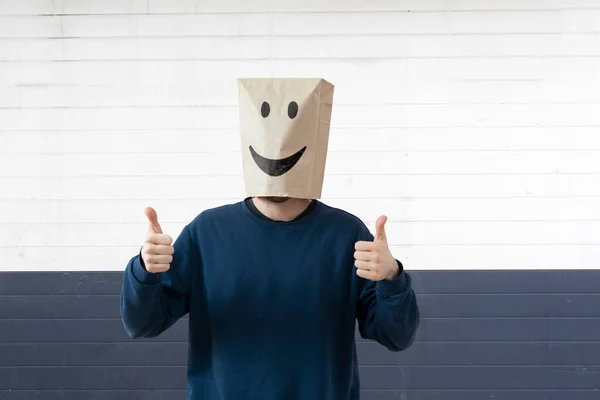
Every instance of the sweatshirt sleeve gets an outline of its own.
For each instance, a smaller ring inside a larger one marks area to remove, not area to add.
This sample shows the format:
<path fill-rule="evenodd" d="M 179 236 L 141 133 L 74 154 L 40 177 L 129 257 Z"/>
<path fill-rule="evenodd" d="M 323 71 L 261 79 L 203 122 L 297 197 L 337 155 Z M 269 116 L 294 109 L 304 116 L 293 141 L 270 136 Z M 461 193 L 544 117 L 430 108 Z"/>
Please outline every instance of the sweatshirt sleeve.
<path fill-rule="evenodd" d="M 399 276 L 393 280 L 371 281 L 355 275 L 358 291 L 357 318 L 360 334 L 362 338 L 376 341 L 391 351 L 401 351 L 409 348 L 415 337 L 420 320 L 416 296 L 412 288 L 412 280 L 410 276 L 403 268 L 401 263 L 397 260 L 400 270 Z M 373 240 L 371 234 L 367 232 L 361 240 Z"/>
<path fill-rule="evenodd" d="M 197 256 L 198 248 L 191 236 L 189 226 L 185 226 L 173 245 L 174 249 L 173 260 L 168 271 L 160 273 L 151 273 L 146 270 L 140 253 L 133 257 L 128 263 L 125 270 L 120 299 L 121 316 L 125 329 L 131 338 L 149 338 L 158 336 L 189 312 L 189 305 L 190 291 L 193 279 L 193 270 L 198 267 L 199 257 Z"/>

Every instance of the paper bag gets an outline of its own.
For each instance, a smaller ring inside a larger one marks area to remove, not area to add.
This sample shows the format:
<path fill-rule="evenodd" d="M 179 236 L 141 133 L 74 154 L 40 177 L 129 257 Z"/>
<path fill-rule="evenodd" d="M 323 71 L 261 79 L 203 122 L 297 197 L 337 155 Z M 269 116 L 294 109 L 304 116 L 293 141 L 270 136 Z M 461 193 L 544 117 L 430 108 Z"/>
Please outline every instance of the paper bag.
<path fill-rule="evenodd" d="M 239 97 L 239 111 L 243 165 L 246 190 L 248 196 L 269 196 L 317 199 L 321 198 L 328 144 L 334 87 L 331 83 L 319 78 L 249 78 L 238 79 Z"/>

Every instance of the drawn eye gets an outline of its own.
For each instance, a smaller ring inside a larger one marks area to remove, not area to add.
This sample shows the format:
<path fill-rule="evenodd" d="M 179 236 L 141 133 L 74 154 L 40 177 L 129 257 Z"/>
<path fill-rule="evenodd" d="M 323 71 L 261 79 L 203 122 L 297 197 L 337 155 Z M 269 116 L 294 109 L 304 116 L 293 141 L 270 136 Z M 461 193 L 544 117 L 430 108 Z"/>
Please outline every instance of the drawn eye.
<path fill-rule="evenodd" d="M 261 114 L 263 118 L 265 118 L 269 116 L 270 112 L 270 106 L 268 102 L 263 102 L 261 106 Z"/>
<path fill-rule="evenodd" d="M 293 101 L 289 103 L 288 108 L 288 115 L 290 119 L 294 119 L 297 115 L 298 111 L 298 104 L 294 101 Z"/>

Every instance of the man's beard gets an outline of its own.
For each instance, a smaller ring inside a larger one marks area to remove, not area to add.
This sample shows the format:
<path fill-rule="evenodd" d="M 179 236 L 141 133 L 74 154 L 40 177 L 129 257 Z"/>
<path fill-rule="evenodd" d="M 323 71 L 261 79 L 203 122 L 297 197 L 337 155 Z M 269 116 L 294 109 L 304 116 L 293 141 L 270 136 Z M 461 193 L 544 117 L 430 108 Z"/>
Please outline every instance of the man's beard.
<path fill-rule="evenodd" d="M 289 197 L 268 196 L 267 196 L 263 198 L 269 202 L 276 203 L 283 203 L 289 200 Z"/>

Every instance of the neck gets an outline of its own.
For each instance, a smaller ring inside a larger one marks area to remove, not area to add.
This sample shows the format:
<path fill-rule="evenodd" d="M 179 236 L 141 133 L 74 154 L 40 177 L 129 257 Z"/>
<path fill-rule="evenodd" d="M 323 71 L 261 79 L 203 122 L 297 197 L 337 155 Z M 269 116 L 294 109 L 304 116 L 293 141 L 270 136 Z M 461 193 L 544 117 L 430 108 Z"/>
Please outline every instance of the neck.
<path fill-rule="evenodd" d="M 252 200 L 257 209 L 268 218 L 277 221 L 291 221 L 298 217 L 311 203 L 311 199 L 306 199 L 290 198 L 284 201 L 270 199 L 267 197 L 254 197 Z"/>

